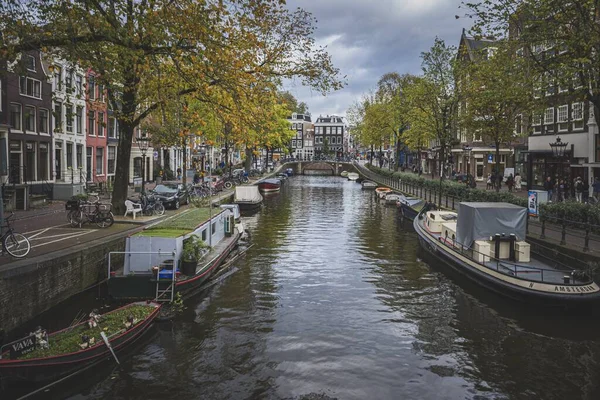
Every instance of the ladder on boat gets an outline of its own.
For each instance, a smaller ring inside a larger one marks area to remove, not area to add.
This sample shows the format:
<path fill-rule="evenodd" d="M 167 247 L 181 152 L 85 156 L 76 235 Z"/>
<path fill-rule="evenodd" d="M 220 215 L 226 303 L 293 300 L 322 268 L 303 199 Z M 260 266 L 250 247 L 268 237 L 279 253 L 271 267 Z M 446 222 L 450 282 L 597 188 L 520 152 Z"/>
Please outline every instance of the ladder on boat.
<path fill-rule="evenodd" d="M 173 302 L 175 294 L 176 284 L 176 269 L 174 265 L 170 263 L 171 278 L 161 279 L 160 274 L 160 270 L 169 270 L 166 264 L 161 264 L 158 271 L 156 281 L 156 290 L 155 297 L 154 301 L 159 302 Z"/>

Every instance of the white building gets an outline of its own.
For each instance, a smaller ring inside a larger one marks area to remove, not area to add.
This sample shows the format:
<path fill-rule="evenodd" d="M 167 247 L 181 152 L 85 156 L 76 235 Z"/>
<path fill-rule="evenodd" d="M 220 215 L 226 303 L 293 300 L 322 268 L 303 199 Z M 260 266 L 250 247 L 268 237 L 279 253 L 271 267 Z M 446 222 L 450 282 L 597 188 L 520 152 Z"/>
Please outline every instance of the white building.
<path fill-rule="evenodd" d="M 295 136 L 291 139 L 290 148 L 292 157 L 305 160 L 310 159 L 314 156 L 314 130 L 310 113 L 302 114 L 293 113 L 288 119 L 290 123 L 290 129 L 296 132 Z"/>
<path fill-rule="evenodd" d="M 53 132 L 54 164 L 52 169 L 55 180 L 54 191 L 54 198 L 68 198 L 73 195 L 83 193 L 87 173 L 84 155 L 86 144 L 86 116 L 85 73 L 83 69 L 64 60 L 55 58 L 49 62 L 52 66 L 51 79 L 53 93 L 52 104 L 52 126 Z"/>

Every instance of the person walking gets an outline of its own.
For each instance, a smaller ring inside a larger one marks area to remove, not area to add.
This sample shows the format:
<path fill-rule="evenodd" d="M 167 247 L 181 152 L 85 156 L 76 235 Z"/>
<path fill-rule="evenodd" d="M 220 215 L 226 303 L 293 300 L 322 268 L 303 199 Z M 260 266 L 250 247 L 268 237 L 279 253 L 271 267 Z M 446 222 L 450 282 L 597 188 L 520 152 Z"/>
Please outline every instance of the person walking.
<path fill-rule="evenodd" d="M 582 203 L 582 199 L 584 187 L 583 181 L 582 181 L 581 177 L 577 177 L 575 183 L 575 190 L 576 200 L 577 202 Z"/>
<path fill-rule="evenodd" d="M 520 192 L 522 188 L 522 179 L 520 173 L 517 173 L 514 178 L 515 191 Z"/>
<path fill-rule="evenodd" d="M 594 183 L 592 184 L 593 192 L 593 196 L 596 200 L 600 200 L 600 178 L 598 177 L 596 177 Z"/>
<path fill-rule="evenodd" d="M 509 192 L 512 192 L 513 187 L 514 183 L 514 178 L 512 174 L 512 173 L 507 177 L 506 182 L 506 183 Z"/>
<path fill-rule="evenodd" d="M 554 187 L 554 183 L 549 175 L 543 185 L 544 189 L 545 191 L 546 189 L 548 196 L 548 202 L 552 202 L 553 198 Z"/>
<path fill-rule="evenodd" d="M 491 174 L 488 174 L 486 184 L 486 190 L 490 189 L 491 185 L 492 187 Z"/>
<path fill-rule="evenodd" d="M 563 179 L 559 180 L 557 187 L 557 202 L 563 202 L 565 198 L 564 196 L 565 194 L 565 185 Z"/>

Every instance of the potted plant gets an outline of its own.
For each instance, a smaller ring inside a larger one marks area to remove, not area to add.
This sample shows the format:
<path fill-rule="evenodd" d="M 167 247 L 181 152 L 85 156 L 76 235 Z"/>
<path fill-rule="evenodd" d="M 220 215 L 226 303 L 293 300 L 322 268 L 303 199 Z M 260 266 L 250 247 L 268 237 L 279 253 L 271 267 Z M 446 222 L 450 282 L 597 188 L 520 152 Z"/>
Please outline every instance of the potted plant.
<path fill-rule="evenodd" d="M 183 248 L 180 260 L 181 262 L 181 271 L 183 275 L 191 276 L 195 274 L 198 261 L 202 258 L 206 244 L 196 235 L 192 235 L 183 241 Z"/>

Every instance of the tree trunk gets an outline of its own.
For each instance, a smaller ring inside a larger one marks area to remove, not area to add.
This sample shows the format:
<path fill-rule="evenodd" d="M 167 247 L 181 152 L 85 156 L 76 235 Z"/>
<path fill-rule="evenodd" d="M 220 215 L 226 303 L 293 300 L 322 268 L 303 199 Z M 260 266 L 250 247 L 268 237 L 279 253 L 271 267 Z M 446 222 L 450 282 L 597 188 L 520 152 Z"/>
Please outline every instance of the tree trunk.
<path fill-rule="evenodd" d="M 397 136 L 396 134 L 396 152 L 395 150 L 396 156 L 396 162 L 394 170 L 397 171 L 401 170 L 400 169 L 400 152 L 401 148 L 400 143 L 400 130 Z"/>
<path fill-rule="evenodd" d="M 117 158 L 113 191 L 112 196 L 112 204 L 114 213 L 118 215 L 124 213 L 125 209 L 124 203 L 127 199 L 129 183 L 129 176 L 132 142 L 134 127 L 126 122 L 119 119 L 119 142 L 117 150 Z"/>
<path fill-rule="evenodd" d="M 245 167 L 246 172 L 249 173 L 252 165 L 253 155 L 253 149 L 251 148 L 246 148 L 245 151 L 246 157 L 244 165 Z"/>

